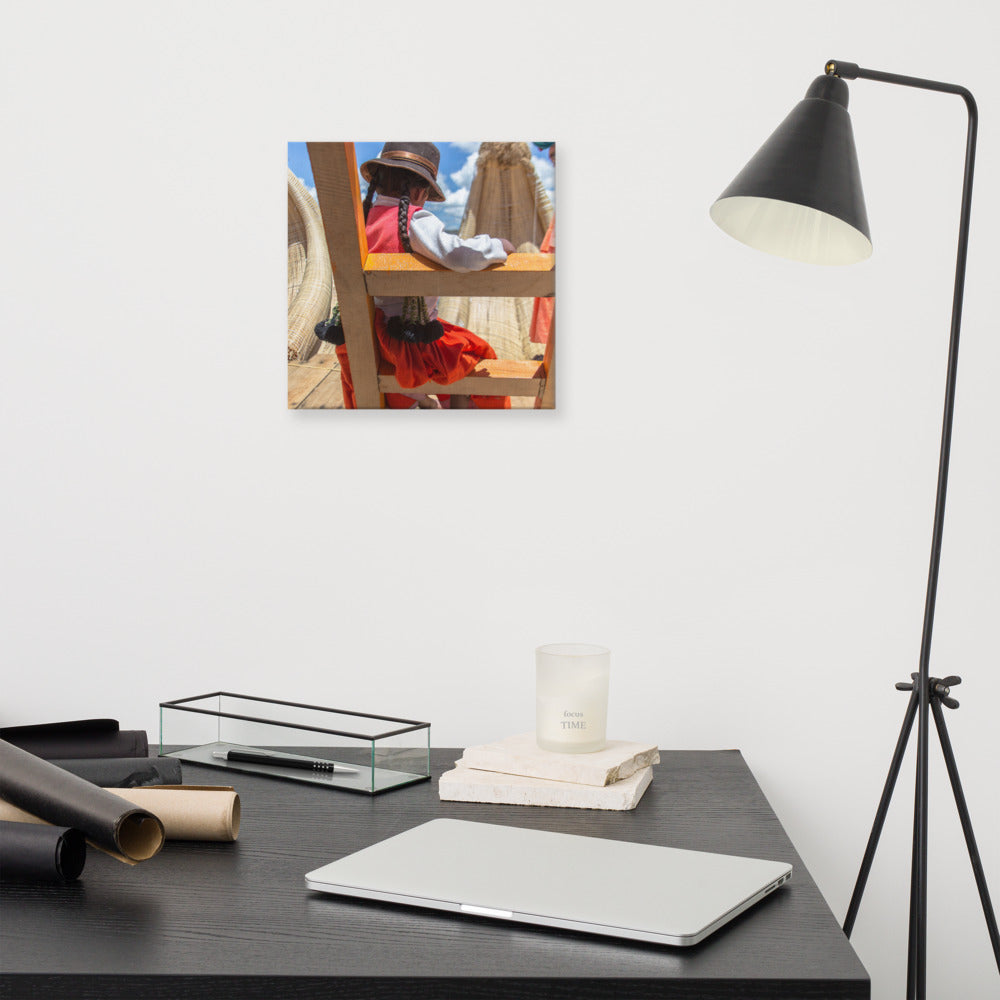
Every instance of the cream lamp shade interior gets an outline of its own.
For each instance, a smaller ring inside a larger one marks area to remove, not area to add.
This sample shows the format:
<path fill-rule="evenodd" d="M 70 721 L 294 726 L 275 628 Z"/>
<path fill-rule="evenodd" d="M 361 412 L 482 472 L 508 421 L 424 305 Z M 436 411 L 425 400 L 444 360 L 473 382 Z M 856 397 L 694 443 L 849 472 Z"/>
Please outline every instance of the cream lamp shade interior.
<path fill-rule="evenodd" d="M 723 231 L 749 246 L 780 256 L 809 263 L 836 265 L 856 263 L 871 256 L 872 248 L 851 122 L 847 111 L 848 85 L 837 77 L 817 77 L 803 98 L 710 208 L 711 218 Z"/>

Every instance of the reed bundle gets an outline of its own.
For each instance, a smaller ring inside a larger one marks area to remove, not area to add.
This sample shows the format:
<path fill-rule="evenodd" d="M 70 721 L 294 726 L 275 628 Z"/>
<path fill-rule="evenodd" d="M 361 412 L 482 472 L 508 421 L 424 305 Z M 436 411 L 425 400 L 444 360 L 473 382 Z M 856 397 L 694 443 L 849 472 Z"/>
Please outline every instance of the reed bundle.
<path fill-rule="evenodd" d="M 325 236 L 318 207 L 297 177 L 289 169 L 288 174 L 288 361 L 303 361 L 315 353 L 320 342 L 314 335 L 314 325 L 330 317 L 333 292 L 332 273 Z"/>
<path fill-rule="evenodd" d="M 543 240 L 553 215 L 552 205 L 532 164 L 530 149 L 527 143 L 483 142 L 480 148 L 477 166 L 459 233 L 464 238 L 484 233 L 509 240 L 521 252 L 538 252 L 537 247 Z M 530 298 L 443 297 L 438 304 L 441 318 L 464 327 L 487 339 L 502 359 L 530 360 L 540 356 L 545 346 L 532 343 L 529 336 L 534 299 Z"/>
<path fill-rule="evenodd" d="M 553 208 L 532 163 L 530 149 L 527 143 L 483 142 L 480 147 L 476 169 L 459 235 L 464 238 L 483 233 L 507 239 L 516 246 L 527 241 L 540 246 L 553 214 Z"/>
<path fill-rule="evenodd" d="M 496 352 L 499 358 L 507 360 L 529 360 L 542 353 L 544 345 L 532 344 L 528 337 L 534 300 L 530 298 L 500 298 L 490 297 L 458 298 L 453 297 L 440 300 L 439 313 L 443 319 L 463 327 L 487 339 Z"/>

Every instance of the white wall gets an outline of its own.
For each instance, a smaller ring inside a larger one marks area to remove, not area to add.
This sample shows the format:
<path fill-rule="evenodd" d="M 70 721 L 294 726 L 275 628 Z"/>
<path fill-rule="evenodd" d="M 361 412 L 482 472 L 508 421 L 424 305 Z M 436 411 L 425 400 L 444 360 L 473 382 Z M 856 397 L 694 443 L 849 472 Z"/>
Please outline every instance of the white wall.
<path fill-rule="evenodd" d="M 1000 89 L 994 63 L 998 21 L 994 3 L 747 3 L 586 5 L 569 17 L 537 4 L 330 4 L 39 4 L 10 13 L 0 46 L 3 102 L 2 469 L 4 679 L 0 723 L 107 714 L 155 733 L 158 701 L 222 688 L 430 719 L 436 746 L 465 745 L 531 728 L 534 645 L 568 638 L 602 642 L 614 650 L 611 732 L 673 748 L 740 747 L 839 919 L 844 913 L 906 701 L 892 686 L 916 668 L 930 535 L 965 125 L 961 100 L 858 81 L 850 92 L 876 254 L 855 269 L 810 269 L 751 252 L 714 229 L 707 207 L 832 58 L 969 85 L 983 110 L 951 481 L 932 672 L 963 674 L 962 709 L 948 719 L 994 894 L 1000 894 L 1000 808 L 996 792 L 997 614 L 1000 601 L 998 265 Z M 369 137 L 558 139 L 560 402 L 557 413 L 425 415 L 285 411 L 284 347 L 285 141 Z M 937 746 L 932 747 L 929 995 L 996 997 L 997 976 Z M 912 753 L 853 939 L 880 1000 L 904 993 Z"/>

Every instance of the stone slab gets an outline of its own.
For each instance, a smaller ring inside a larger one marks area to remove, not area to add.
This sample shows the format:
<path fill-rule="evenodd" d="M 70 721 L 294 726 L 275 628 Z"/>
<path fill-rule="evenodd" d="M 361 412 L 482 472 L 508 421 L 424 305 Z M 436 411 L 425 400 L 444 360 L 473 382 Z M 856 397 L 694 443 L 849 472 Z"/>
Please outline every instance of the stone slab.
<path fill-rule="evenodd" d="M 481 770 L 588 785 L 603 786 L 625 779 L 641 769 L 658 763 L 660 759 L 657 747 L 651 744 L 622 741 L 610 741 L 604 750 L 585 754 L 555 753 L 539 749 L 533 732 L 514 736 L 496 742 L 468 748 L 463 753 L 462 764 Z"/>
<path fill-rule="evenodd" d="M 652 767 L 642 768 L 623 780 L 604 786 L 585 785 L 485 771 L 468 767 L 459 761 L 454 769 L 443 774 L 439 781 L 439 795 L 441 800 L 532 806 L 548 806 L 587 809 L 614 810 L 631 810 L 635 808 L 652 779 Z"/>

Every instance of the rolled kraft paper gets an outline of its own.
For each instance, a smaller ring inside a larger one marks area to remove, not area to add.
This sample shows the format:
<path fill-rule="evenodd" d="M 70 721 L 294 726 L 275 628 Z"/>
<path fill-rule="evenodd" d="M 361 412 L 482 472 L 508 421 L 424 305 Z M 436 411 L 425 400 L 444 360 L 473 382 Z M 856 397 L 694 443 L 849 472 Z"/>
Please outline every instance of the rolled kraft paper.
<path fill-rule="evenodd" d="M 125 788 L 155 785 L 179 785 L 182 781 L 181 761 L 175 758 L 149 758 L 125 757 L 127 758 L 81 759 L 53 759 L 49 762 L 104 788 Z"/>
<path fill-rule="evenodd" d="M 154 814 L 132 806 L 114 794 L 0 739 L 0 798 L 43 822 L 81 830 L 92 845 L 129 864 L 148 859 L 158 853 L 164 842 L 163 824 Z"/>
<path fill-rule="evenodd" d="M 231 786 L 205 786 L 184 785 L 180 786 L 162 786 L 110 789 L 114 794 L 152 813 L 162 821 L 167 840 L 234 841 L 238 838 L 241 819 L 241 806 L 239 796 Z"/>
<path fill-rule="evenodd" d="M 110 793 L 152 814 L 163 824 L 165 840 L 236 841 L 242 816 L 239 795 L 230 786 L 152 786 L 148 787 L 107 789 Z M 0 821 L 12 821 L 25 824 L 42 822 L 38 817 L 0 800 Z"/>
<path fill-rule="evenodd" d="M 83 833 L 78 830 L 30 823 L 0 821 L 0 880 L 70 881 L 79 877 L 86 861 L 86 843 Z"/>
<path fill-rule="evenodd" d="M 115 719 L 91 719 L 4 728 L 0 732 L 0 738 L 33 754 L 46 759 L 148 757 L 148 738 L 145 731 L 122 731 Z"/>

